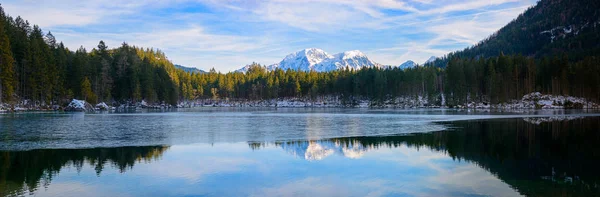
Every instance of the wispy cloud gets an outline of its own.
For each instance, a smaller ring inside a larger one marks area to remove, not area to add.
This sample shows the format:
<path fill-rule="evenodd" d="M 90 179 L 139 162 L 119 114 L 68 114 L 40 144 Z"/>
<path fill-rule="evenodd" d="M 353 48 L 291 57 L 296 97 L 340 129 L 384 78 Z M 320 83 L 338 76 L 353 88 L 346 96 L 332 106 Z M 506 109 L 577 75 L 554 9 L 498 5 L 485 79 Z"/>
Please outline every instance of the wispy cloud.
<path fill-rule="evenodd" d="M 68 0 L 46 1 L 36 1 L 32 0 L 14 1 L 10 0 L 3 3 L 3 7 L 10 11 L 12 15 L 19 15 L 35 24 L 48 28 L 65 25 L 74 26 L 82 26 L 107 22 L 112 21 L 120 16 L 137 13 L 141 8 L 152 5 L 157 6 L 164 5 L 161 1 L 153 0 L 142 0 L 138 1 L 128 0 L 121 1 L 118 3 L 108 0 L 92 0 L 88 1 Z"/>
<path fill-rule="evenodd" d="M 473 10 L 484 8 L 484 7 L 500 5 L 507 3 L 515 2 L 519 2 L 521 0 L 483 0 L 485 1 L 479 0 L 472 0 L 470 1 L 460 1 L 456 3 L 453 3 L 436 8 L 420 11 L 419 14 L 444 14 L 444 13 L 460 11 Z"/>

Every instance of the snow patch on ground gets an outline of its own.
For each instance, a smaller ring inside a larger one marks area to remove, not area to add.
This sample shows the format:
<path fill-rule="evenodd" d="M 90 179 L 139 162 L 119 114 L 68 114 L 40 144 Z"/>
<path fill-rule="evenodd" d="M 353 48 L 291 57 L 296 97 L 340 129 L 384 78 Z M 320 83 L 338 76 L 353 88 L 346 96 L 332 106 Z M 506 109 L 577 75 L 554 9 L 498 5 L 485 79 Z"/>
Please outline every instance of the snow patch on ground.
<path fill-rule="evenodd" d="M 509 102 L 498 104 L 492 104 L 477 102 L 471 102 L 464 105 L 459 105 L 455 107 L 459 108 L 487 109 L 599 109 L 600 105 L 589 101 L 583 98 L 569 96 L 555 95 L 548 95 L 542 94 L 538 92 L 534 92 L 523 96 L 521 100 L 514 100 Z"/>
<path fill-rule="evenodd" d="M 565 26 L 558 26 L 548 30 L 542 31 L 539 33 L 542 35 L 547 35 L 550 39 L 551 43 L 559 39 L 564 39 L 572 34 L 577 35 L 582 31 L 590 27 L 590 23 L 588 20 L 588 22 L 577 24 L 573 24 Z M 600 21 L 596 21 L 598 22 L 592 22 L 594 28 L 596 27 L 596 23 L 600 23 Z"/>
<path fill-rule="evenodd" d="M 538 92 L 534 92 L 523 96 L 521 100 L 514 101 L 500 106 L 498 107 L 507 108 L 523 108 L 546 109 L 555 109 L 576 108 L 580 109 L 582 108 L 586 109 L 593 108 L 598 108 L 600 107 L 597 103 L 590 102 L 583 98 L 569 96 L 555 95 L 545 95 Z"/>

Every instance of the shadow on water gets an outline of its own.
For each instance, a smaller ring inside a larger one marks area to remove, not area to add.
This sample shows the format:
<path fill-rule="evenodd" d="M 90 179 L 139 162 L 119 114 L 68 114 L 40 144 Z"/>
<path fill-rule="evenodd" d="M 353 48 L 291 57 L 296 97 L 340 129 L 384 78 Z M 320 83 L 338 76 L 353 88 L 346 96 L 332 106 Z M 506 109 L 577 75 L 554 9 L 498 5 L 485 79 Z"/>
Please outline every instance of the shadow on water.
<path fill-rule="evenodd" d="M 278 147 L 291 154 L 309 160 L 318 161 L 334 154 L 356 159 L 373 150 L 385 148 L 392 149 L 404 146 L 417 150 L 428 149 L 444 153 L 455 160 L 470 162 L 491 173 L 523 195 L 532 196 L 594 196 L 600 193 L 600 148 L 597 144 L 600 140 L 600 117 L 588 117 L 565 120 L 506 119 L 442 123 L 453 129 L 445 131 L 398 136 L 337 138 L 311 141 L 252 142 L 247 143 L 251 149 L 259 151 L 263 148 L 271 146 Z M 35 193 L 36 188 L 49 185 L 53 178 L 66 166 L 73 166 L 79 171 L 84 163 L 93 166 L 98 177 L 107 164 L 123 173 L 139 162 L 149 162 L 157 160 L 170 148 L 162 145 L 141 147 L 97 148 L 91 149 L 61 149 L 18 151 L 0 151 L 0 195 L 4 196 L 19 195 L 27 193 Z"/>

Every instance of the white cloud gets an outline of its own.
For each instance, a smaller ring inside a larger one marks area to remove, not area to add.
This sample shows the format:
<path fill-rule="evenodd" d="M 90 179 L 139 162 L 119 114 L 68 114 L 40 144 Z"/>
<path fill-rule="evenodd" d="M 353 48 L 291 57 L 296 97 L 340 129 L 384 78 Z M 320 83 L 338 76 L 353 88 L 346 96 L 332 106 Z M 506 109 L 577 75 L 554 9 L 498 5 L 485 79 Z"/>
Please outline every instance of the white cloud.
<path fill-rule="evenodd" d="M 473 164 L 464 164 L 466 165 L 457 166 L 449 169 L 447 168 L 439 168 L 438 174 L 432 177 L 428 177 L 427 181 L 431 182 L 430 189 L 438 191 L 461 191 L 466 194 L 486 196 L 522 196 L 507 184 L 489 172 Z"/>
<path fill-rule="evenodd" d="M 167 30 L 165 29 L 154 32 L 130 32 L 125 34 L 111 33 L 88 33 L 58 29 L 52 33 L 60 40 L 64 40 L 66 45 L 73 50 L 77 48 L 81 45 L 88 49 L 95 48 L 100 40 L 104 40 L 109 47 L 118 47 L 124 42 L 133 45 L 141 47 L 162 49 L 173 62 L 193 66 L 202 66 L 203 69 L 208 69 L 213 66 L 222 71 L 234 70 L 246 64 L 263 59 L 272 60 L 267 54 L 266 57 L 254 59 L 251 57 L 245 57 L 244 53 L 249 53 L 256 50 L 263 50 L 264 47 L 272 46 L 271 41 L 266 37 L 255 38 L 249 37 L 230 35 L 215 34 L 207 32 L 201 27 L 197 26 L 191 26 L 181 29 Z M 236 65 L 227 65 L 235 60 Z"/>
<path fill-rule="evenodd" d="M 432 38 L 420 40 L 422 42 L 412 41 L 399 43 L 394 46 L 378 49 L 371 51 L 375 60 L 382 59 L 380 63 L 396 65 L 410 59 L 418 63 L 422 63 L 432 56 L 440 57 L 450 52 L 463 49 L 464 47 L 473 45 L 492 34 L 503 26 L 507 24 L 525 10 L 529 6 L 522 6 L 520 7 L 489 11 L 485 11 L 467 15 L 455 16 L 419 22 L 405 25 L 408 27 L 417 25 L 423 27 L 414 31 L 420 34 L 431 34 Z M 454 46 L 465 46 L 460 48 Z"/>
<path fill-rule="evenodd" d="M 307 178 L 288 183 L 274 188 L 267 188 L 255 193 L 249 196 L 349 196 L 353 194 L 344 186 L 335 184 L 336 181 L 320 177 L 307 177 Z"/>
<path fill-rule="evenodd" d="M 129 194 L 120 193 L 109 190 L 107 188 L 103 188 L 103 185 L 94 185 L 76 182 L 67 181 L 63 182 L 57 181 L 59 182 L 52 183 L 51 187 L 39 188 L 31 188 L 34 190 L 33 194 L 40 197 L 49 196 L 85 196 L 90 197 L 113 196 L 123 196 L 121 197 L 130 196 Z"/>
<path fill-rule="evenodd" d="M 121 1 L 118 3 L 108 0 L 93 0 L 89 1 L 69 0 L 43 1 L 24 0 L 20 1 L 10 0 L 1 4 L 7 11 L 13 15 L 19 15 L 28 20 L 33 24 L 37 24 L 46 28 L 65 25 L 78 26 L 101 23 L 117 19 L 120 15 L 133 14 L 144 6 L 153 5 L 158 5 L 162 1 L 152 0 L 135 1 L 131 0 Z"/>
<path fill-rule="evenodd" d="M 155 177 L 186 180 L 189 183 L 194 183 L 201 182 L 207 176 L 218 173 L 234 173 L 244 171 L 246 166 L 256 166 L 260 167 L 264 162 L 256 160 L 247 156 L 248 149 L 246 143 L 235 143 L 233 144 L 220 144 L 213 146 L 209 144 L 196 144 L 172 146 L 169 151 L 162 155 L 164 159 L 145 164 L 136 164 L 135 168 L 128 172 L 129 176 L 142 176 L 151 179 L 157 179 Z M 220 155 L 214 155 L 210 153 L 216 149 L 220 150 Z M 196 155 L 196 157 L 189 157 L 189 155 Z"/>
<path fill-rule="evenodd" d="M 504 4 L 506 3 L 517 2 L 522 0 L 472 0 L 470 1 L 459 1 L 459 3 L 455 3 L 442 6 L 437 8 L 429 9 L 424 11 L 420 11 L 419 14 L 441 14 L 450 12 L 470 10 L 476 10 L 484 7 Z"/>
<path fill-rule="evenodd" d="M 250 1 L 254 3 L 244 3 L 240 6 L 236 6 L 240 1 L 222 1 L 221 2 L 209 1 L 212 5 L 220 7 L 229 8 L 238 11 L 247 11 L 258 16 L 266 21 L 279 22 L 300 29 L 313 32 L 330 32 L 342 29 L 348 30 L 354 28 L 376 28 L 382 24 L 372 20 L 376 18 L 383 20 L 386 16 L 380 9 L 400 10 L 413 12 L 417 10 L 400 1 L 392 0 L 311 0 L 303 1 L 293 0 Z"/>
<path fill-rule="evenodd" d="M 433 26 L 427 27 L 425 30 L 438 36 L 428 42 L 427 45 L 437 45 L 446 44 L 444 45 L 458 44 L 473 45 L 498 30 L 503 26 L 507 24 L 520 13 L 524 11 L 525 7 L 519 7 L 521 8 L 504 10 L 497 12 L 484 12 L 473 15 L 466 18 L 456 18 L 451 21 L 444 21 Z"/>

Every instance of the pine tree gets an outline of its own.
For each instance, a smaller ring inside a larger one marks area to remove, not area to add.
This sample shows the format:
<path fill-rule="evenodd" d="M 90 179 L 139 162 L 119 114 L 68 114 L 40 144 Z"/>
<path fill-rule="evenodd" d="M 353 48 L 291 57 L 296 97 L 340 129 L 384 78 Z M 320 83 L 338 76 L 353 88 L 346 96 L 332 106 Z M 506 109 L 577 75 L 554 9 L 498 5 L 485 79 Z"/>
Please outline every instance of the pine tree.
<path fill-rule="evenodd" d="M 98 55 L 100 59 L 99 61 L 100 73 L 100 77 L 99 88 L 98 92 L 101 99 L 107 101 L 112 99 L 111 91 L 113 84 L 113 78 L 111 72 L 112 69 L 111 64 L 111 59 L 108 53 L 108 48 L 102 40 L 98 43 Z"/>
<path fill-rule="evenodd" d="M 294 88 L 295 86 L 294 92 L 296 97 L 301 97 L 302 90 L 301 88 L 300 81 L 296 78 L 294 81 Z"/>
<path fill-rule="evenodd" d="M 5 31 L 4 23 L 5 19 L 4 12 L 0 6 L 0 103 L 4 102 L 8 102 L 12 101 L 12 97 L 14 93 L 14 87 L 15 79 L 13 67 L 14 65 L 14 61 L 10 47 L 10 41 Z"/>
<path fill-rule="evenodd" d="M 90 80 L 86 77 L 85 77 L 81 84 L 82 98 L 89 103 L 95 103 L 97 98 L 95 94 L 93 93 Z"/>

